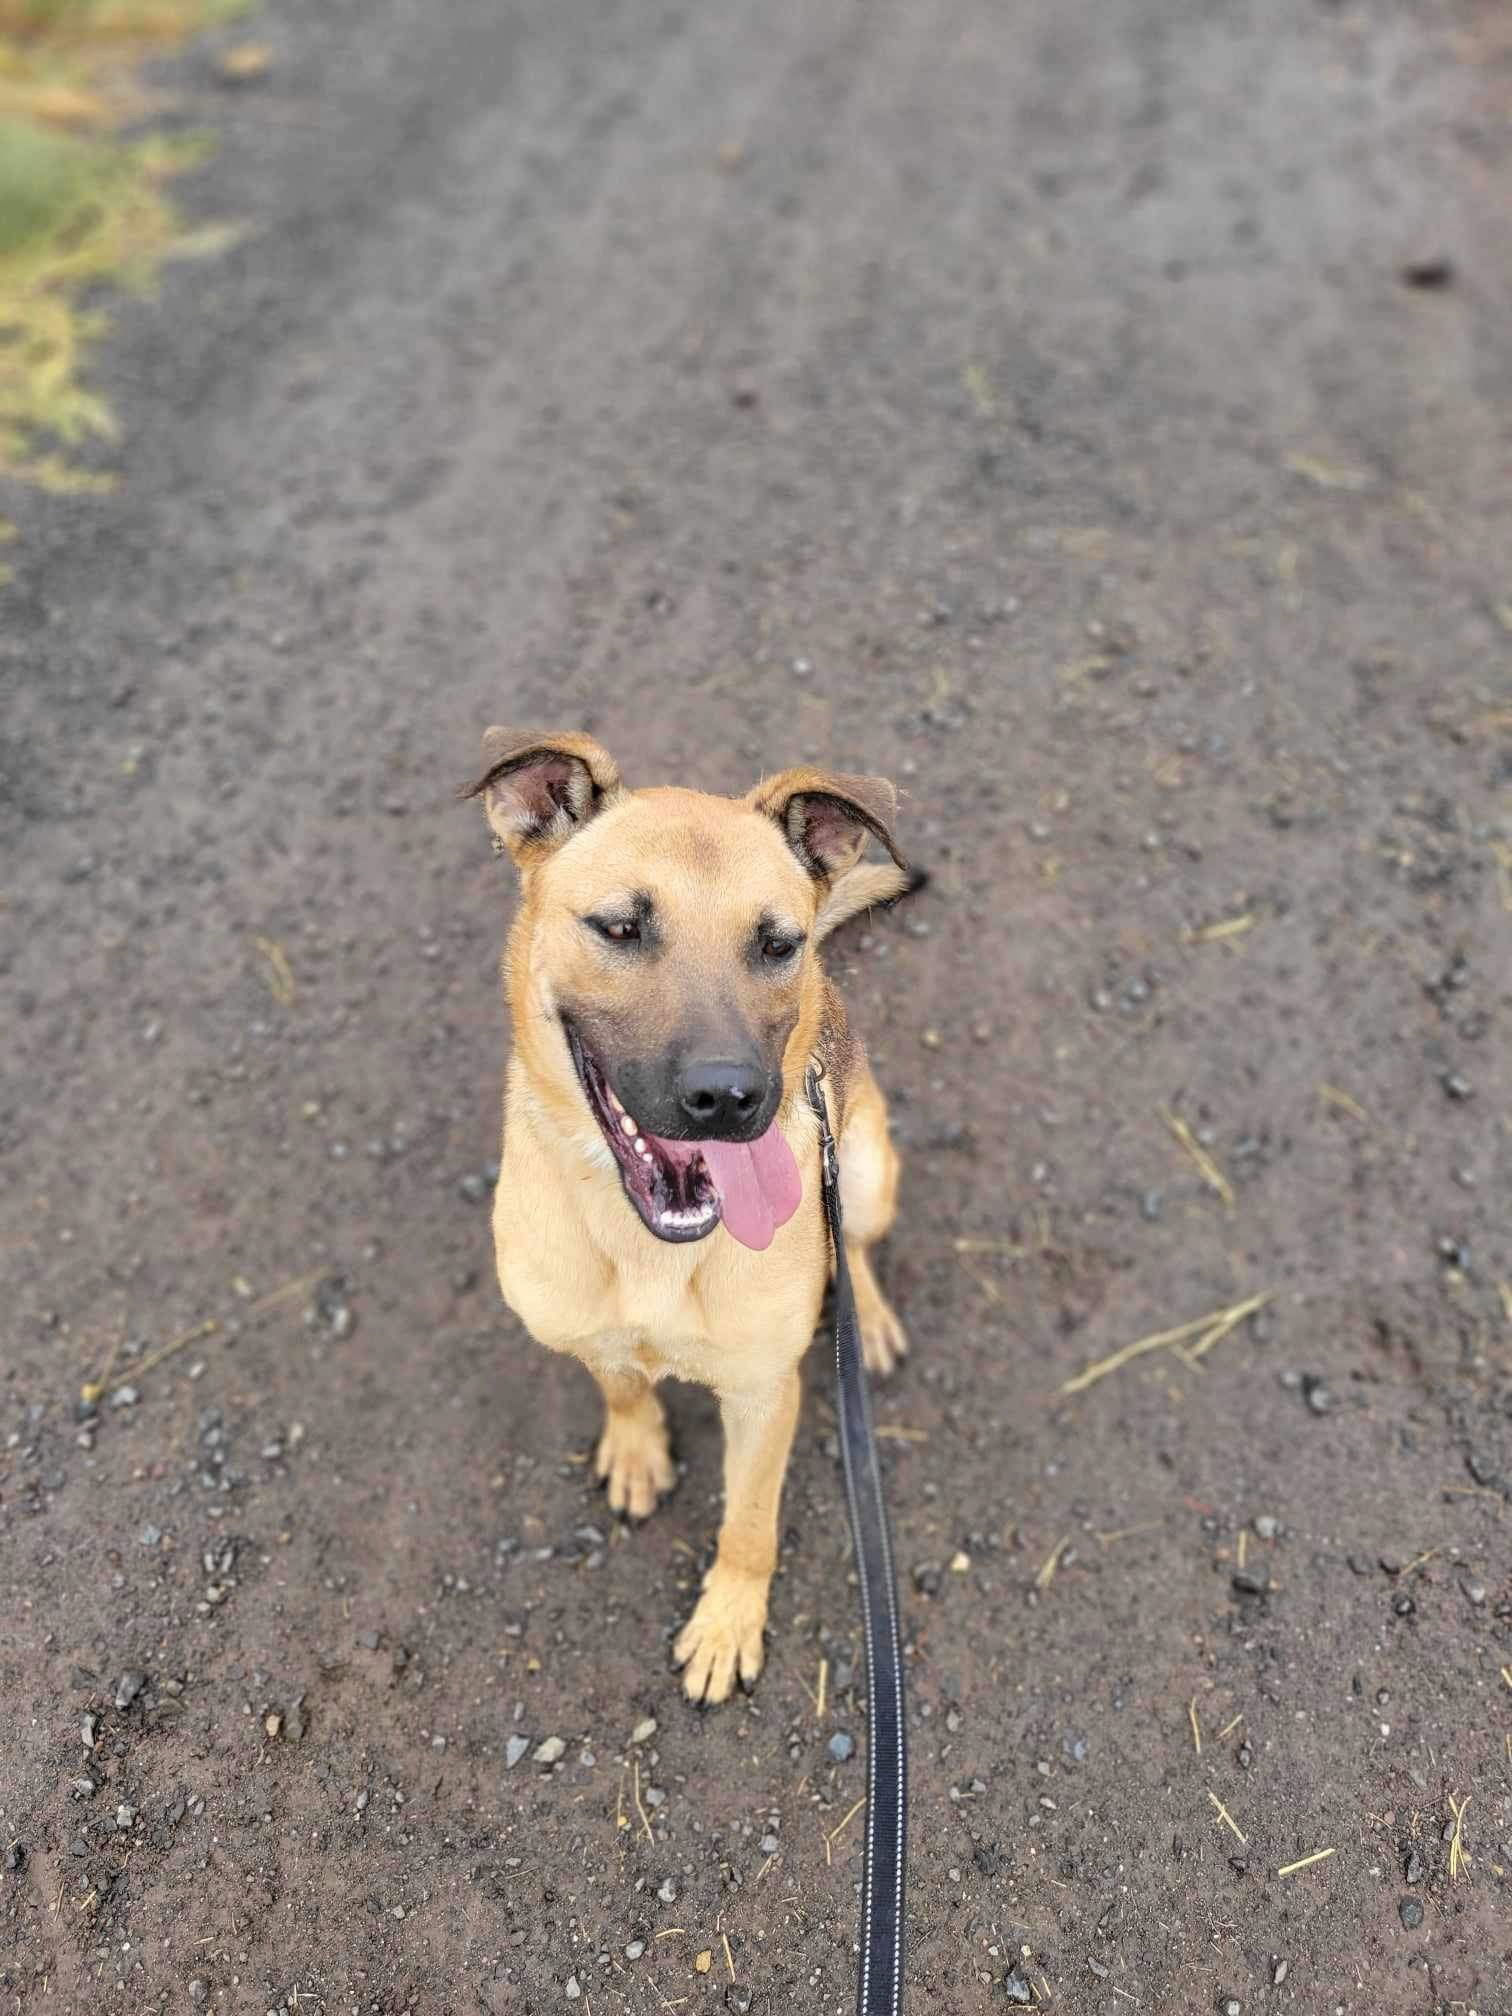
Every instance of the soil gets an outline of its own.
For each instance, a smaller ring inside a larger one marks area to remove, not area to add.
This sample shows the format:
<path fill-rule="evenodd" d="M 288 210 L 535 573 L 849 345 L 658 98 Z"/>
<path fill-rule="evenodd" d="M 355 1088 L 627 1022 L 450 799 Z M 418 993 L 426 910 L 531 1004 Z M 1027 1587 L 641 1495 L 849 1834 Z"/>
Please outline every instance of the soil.
<path fill-rule="evenodd" d="M 225 89 L 210 40 L 161 69 L 183 123 L 219 129 L 220 156 L 184 193 L 195 214 L 250 226 L 229 255 L 173 269 L 157 301 L 118 305 L 103 378 L 125 426 L 115 499 L 0 499 L 23 529 L 4 603 L 3 1555 L 0 1983 L 18 2011 L 845 2011 L 852 2005 L 863 1751 L 858 1632 L 824 1350 L 812 1354 L 766 1671 L 752 1699 L 703 1715 L 684 1704 L 667 1658 L 718 1517 L 718 1426 L 706 1395 L 675 1393 L 681 1488 L 645 1529 L 616 1528 L 584 1469 L 597 1422 L 587 1378 L 529 1345 L 498 1304 L 486 1225 L 504 1037 L 495 965 L 512 893 L 459 786 L 489 720 L 592 726 L 635 780 L 734 789 L 801 758 L 893 774 L 928 891 L 838 940 L 833 957 L 894 1106 L 907 1178 L 885 1271 L 915 1351 L 877 1400 L 906 1601 L 914 1775 L 910 1995 L 919 2010 L 1384 2012 L 1512 2010 L 1512 1334 L 1509 761 L 1512 34 L 1494 5 L 898 0 L 529 7 L 490 0 L 279 1 L 256 16 L 267 76 Z M 1070 1395 L 1065 1382 L 1127 1343 L 1267 1295 L 1206 1351 L 1151 1350 Z"/>

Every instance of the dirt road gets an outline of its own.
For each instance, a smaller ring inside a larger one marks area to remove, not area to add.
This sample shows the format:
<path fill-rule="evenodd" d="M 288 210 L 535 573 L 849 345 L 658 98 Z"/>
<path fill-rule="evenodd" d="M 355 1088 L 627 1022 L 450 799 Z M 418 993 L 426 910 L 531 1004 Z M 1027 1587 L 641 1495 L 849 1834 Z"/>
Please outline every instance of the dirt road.
<path fill-rule="evenodd" d="M 849 2010 L 862 1764 L 856 1613 L 822 1351 L 793 1465 L 769 1666 L 752 1701 L 700 1717 L 666 1664 L 717 1518 L 718 1442 L 706 1397 L 677 1393 L 681 1488 L 643 1531 L 615 1529 L 583 1468 L 596 1420 L 586 1378 L 529 1347 L 497 1304 L 486 1224 L 503 1049 L 494 964 L 512 895 L 475 811 L 452 803 L 487 721 L 590 724 L 632 777 L 733 789 L 800 757 L 893 774 L 931 891 L 835 952 L 907 1148 L 905 1211 L 887 1266 L 916 1351 L 879 1403 L 907 1601 L 916 1773 L 911 2006 L 921 2010 L 1425 2012 L 1512 2009 L 1511 1111 L 1511 36 L 1493 6 L 781 0 L 764 5 L 281 4 L 260 16 L 274 62 L 262 85 L 222 92 L 204 48 L 164 72 L 223 146 L 187 200 L 253 227 L 236 251 L 123 311 L 105 375 L 126 429 L 115 501 L 4 500 L 26 536 L 0 611 L 4 789 L 3 1356 L 0 1983 L 20 2011 Z M 1133 1341 L 1268 1296 L 1207 1349 L 1147 1351 L 1069 1395 L 1064 1383 Z"/>

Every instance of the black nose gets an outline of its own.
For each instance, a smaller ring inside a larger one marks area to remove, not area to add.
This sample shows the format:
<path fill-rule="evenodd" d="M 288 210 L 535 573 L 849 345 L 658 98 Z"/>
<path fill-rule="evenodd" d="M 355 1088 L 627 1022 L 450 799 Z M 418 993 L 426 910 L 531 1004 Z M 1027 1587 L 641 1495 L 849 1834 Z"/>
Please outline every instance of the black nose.
<path fill-rule="evenodd" d="M 767 1094 L 767 1075 L 759 1065 L 743 1061 L 695 1060 L 684 1063 L 677 1072 L 675 1089 L 679 1106 L 704 1138 L 737 1139 L 747 1136 Z"/>

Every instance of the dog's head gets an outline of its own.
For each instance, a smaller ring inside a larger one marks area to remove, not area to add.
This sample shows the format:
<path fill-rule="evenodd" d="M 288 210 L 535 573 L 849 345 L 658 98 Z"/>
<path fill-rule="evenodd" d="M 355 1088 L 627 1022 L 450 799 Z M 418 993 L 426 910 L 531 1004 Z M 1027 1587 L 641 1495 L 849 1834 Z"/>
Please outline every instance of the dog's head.
<path fill-rule="evenodd" d="M 669 1242 L 703 1238 L 721 1222 L 744 1244 L 763 1248 L 800 1201 L 797 1167 L 776 1122 L 814 1053 L 823 1003 L 815 930 L 824 901 L 873 836 L 900 862 L 890 831 L 896 793 L 886 780 L 804 768 L 769 778 L 741 800 L 680 789 L 627 790 L 608 752 L 586 735 L 493 730 L 485 736 L 486 769 L 466 795 L 480 797 L 497 845 L 511 853 L 522 874 L 522 901 L 507 964 L 516 1044 L 547 1123 L 613 1157 L 628 1197 L 652 1233 Z"/>

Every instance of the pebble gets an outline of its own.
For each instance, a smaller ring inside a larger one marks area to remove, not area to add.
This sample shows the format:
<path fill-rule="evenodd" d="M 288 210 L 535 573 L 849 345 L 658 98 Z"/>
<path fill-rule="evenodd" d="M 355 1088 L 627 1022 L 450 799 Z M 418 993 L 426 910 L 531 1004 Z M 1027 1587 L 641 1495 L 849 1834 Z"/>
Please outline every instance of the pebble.
<path fill-rule="evenodd" d="M 759 1845 L 763 1854 L 772 1855 L 778 1852 L 780 1845 L 778 1837 L 774 1834 L 768 1833 L 762 1837 Z"/>
<path fill-rule="evenodd" d="M 1033 1999 L 1032 1991 L 1028 1982 L 1022 1974 L 1015 1970 L 1004 1977 L 1003 1987 L 1006 1999 L 1011 2003 L 1022 2005 L 1030 2005 Z"/>
<path fill-rule="evenodd" d="M 130 1830 L 136 1819 L 136 1808 L 126 1803 L 122 1803 L 116 1808 L 115 1819 L 115 1824 L 118 1830 L 124 1832 Z"/>
<path fill-rule="evenodd" d="M 135 1386 L 128 1384 L 117 1387 L 110 1397 L 110 1406 L 115 1409 L 125 1409 L 137 1405 L 140 1396 L 138 1390 Z"/>
<path fill-rule="evenodd" d="M 1474 1606 L 1479 1607 L 1484 1605 L 1487 1600 L 1487 1591 L 1484 1584 L 1477 1582 L 1467 1582 L 1461 1584 L 1462 1591 L 1469 1602 Z"/>
<path fill-rule="evenodd" d="M 1252 1521 L 1253 1529 L 1258 1537 L 1267 1541 L 1276 1540 L 1280 1531 L 1280 1521 L 1272 1515 L 1259 1515 Z"/>
<path fill-rule="evenodd" d="M 152 1524 L 148 1524 L 143 1527 L 139 1536 L 139 1544 L 148 1548 L 154 1548 L 159 1545 L 163 1536 L 162 1529 Z"/>
<path fill-rule="evenodd" d="M 1232 1587 L 1238 1594 L 1255 1597 L 1265 1594 L 1265 1580 L 1245 1571 L 1234 1573 L 1231 1578 Z"/>
<path fill-rule="evenodd" d="M 5 1851 L 5 1867 L 9 1873 L 18 1874 L 23 1870 L 27 1856 L 27 1849 L 21 1841 L 17 1840 L 9 1843 Z"/>
<path fill-rule="evenodd" d="M 1417 1898 L 1409 1897 L 1401 1900 L 1399 1904 L 1399 1915 L 1404 1928 L 1411 1930 L 1416 1929 L 1423 1924 L 1425 1914 L 1423 1905 Z"/>
<path fill-rule="evenodd" d="M 1242 2016 L 1242 2006 L 1239 2000 L 1233 1997 L 1227 1997 L 1221 2003 L 1222 2016 Z"/>
<path fill-rule="evenodd" d="M 637 1723 L 631 1734 L 631 1744 L 646 1744 L 655 1735 L 658 1727 L 657 1719 L 653 1716 L 647 1716 Z"/>
<path fill-rule="evenodd" d="M 195 1977 L 188 1983 L 188 1991 L 191 2001 L 198 2006 L 202 2006 L 207 2002 L 209 1995 L 209 1985 L 203 1978 Z"/>
<path fill-rule="evenodd" d="M 575 1975 L 569 1975 L 565 1985 L 565 1995 L 568 2000 L 575 2000 L 579 1998 L 582 1992 L 578 1979 Z"/>
<path fill-rule="evenodd" d="M 1411 1616 L 1415 1611 L 1415 1604 L 1413 1598 L 1404 1593 L 1399 1595 L 1394 1599 L 1392 1607 L 1397 1616 Z"/>
<path fill-rule="evenodd" d="M 1409 1851 L 1405 1861 L 1404 1878 L 1409 1885 L 1416 1885 L 1423 1880 L 1425 1873 L 1425 1864 L 1415 1849 Z"/>
<path fill-rule="evenodd" d="M 506 1769 L 513 1769 L 519 1764 L 528 1752 L 530 1747 L 529 1738 L 516 1734 L 508 1737 L 505 1748 Z"/>
<path fill-rule="evenodd" d="M 1279 1986 L 1285 1981 L 1289 1971 L 1289 1963 L 1285 1958 L 1276 1960 L 1273 1970 L 1272 1978 L 1273 1984 Z"/>
<path fill-rule="evenodd" d="M 1331 1409 L 1333 1402 L 1331 1393 L 1323 1379 L 1315 1375 L 1304 1375 L 1302 1383 L 1306 1404 L 1311 1411 L 1318 1415 L 1326 1414 Z"/>
<path fill-rule="evenodd" d="M 625 1958 L 632 1961 L 637 1960 L 643 1955 L 646 1949 L 645 1940 L 635 1939 L 626 1944 L 623 1950 Z"/>
<path fill-rule="evenodd" d="M 1442 1073 L 1440 1081 L 1446 1096 L 1457 1101 L 1465 1101 L 1472 1098 L 1474 1089 L 1469 1080 L 1460 1072 L 1451 1070 Z"/>
<path fill-rule="evenodd" d="M 545 1739 L 539 1744 L 534 1753 L 534 1761 L 547 1765 L 555 1764 L 563 1755 L 567 1746 L 561 1737 L 553 1736 Z"/>
<path fill-rule="evenodd" d="M 828 1750 L 830 1755 L 835 1761 L 843 1763 L 851 1758 L 855 1750 L 854 1738 L 848 1732 L 838 1731 L 829 1739 Z"/>
<path fill-rule="evenodd" d="M 733 1983 L 726 1987 L 724 1999 L 726 2008 L 742 2016 L 753 2008 L 753 1990 L 745 1984 Z"/>
<path fill-rule="evenodd" d="M 117 1685 L 114 1698 L 117 1709 L 123 1710 L 129 1708 L 145 1687 L 145 1676 L 139 1672 L 126 1672 L 121 1677 Z"/>
<path fill-rule="evenodd" d="M 921 1595 L 932 1596 L 938 1594 L 941 1584 L 941 1569 L 939 1563 L 926 1561 L 915 1564 L 910 1572 L 915 1588 Z"/>
<path fill-rule="evenodd" d="M 673 1905 L 677 1899 L 677 1889 L 673 1879 L 669 1876 L 659 1887 L 657 1893 L 659 1901 L 666 1905 Z"/>

